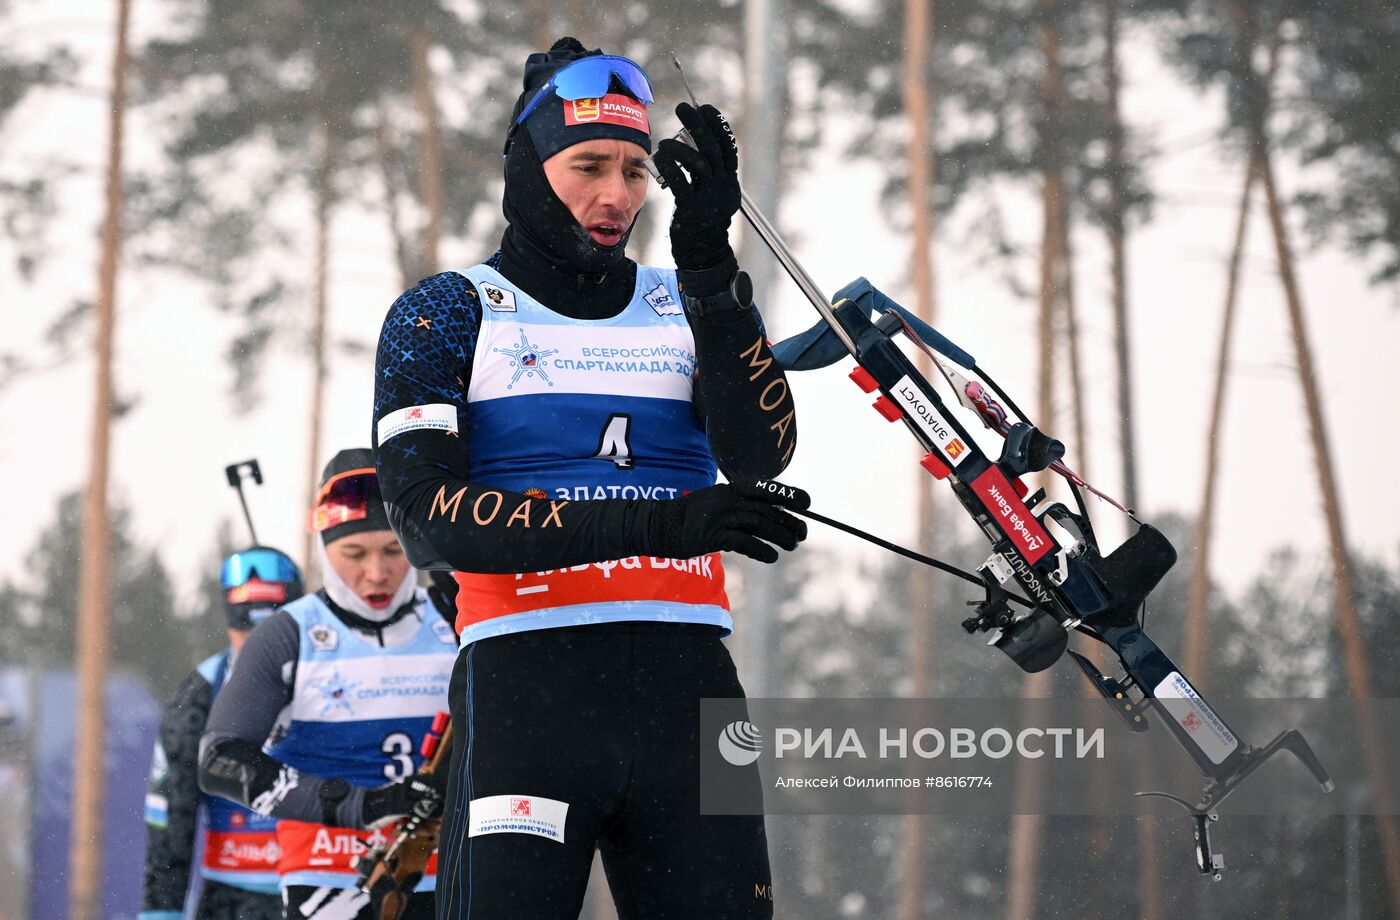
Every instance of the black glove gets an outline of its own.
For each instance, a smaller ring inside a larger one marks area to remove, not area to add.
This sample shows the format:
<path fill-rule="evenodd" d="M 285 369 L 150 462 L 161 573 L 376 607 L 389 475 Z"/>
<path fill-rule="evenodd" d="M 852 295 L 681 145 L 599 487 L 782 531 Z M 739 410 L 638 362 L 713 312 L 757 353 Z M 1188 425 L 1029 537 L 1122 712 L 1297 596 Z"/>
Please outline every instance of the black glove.
<path fill-rule="evenodd" d="M 433 605 L 447 623 L 454 626 L 454 633 L 457 612 L 456 601 L 459 585 L 455 578 L 455 572 L 440 570 L 429 571 L 430 583 L 427 592 Z"/>
<path fill-rule="evenodd" d="M 678 499 L 657 502 L 652 510 L 650 528 L 654 554 L 679 559 L 688 559 L 718 551 L 734 551 L 765 563 L 777 562 L 780 553 L 770 543 L 791 552 L 808 535 L 805 522 L 782 508 L 807 509 L 811 499 L 803 490 L 769 481 L 755 483 L 722 484 L 699 490 Z"/>
<path fill-rule="evenodd" d="M 442 814 L 447 785 L 446 779 L 435 774 L 418 774 L 394 783 L 368 790 L 363 797 L 362 824 L 364 828 L 372 828 L 408 815 L 420 800 L 432 798 L 432 810 L 428 817 L 437 817 Z"/>
<path fill-rule="evenodd" d="M 712 296 L 724 289 L 737 266 L 728 240 L 728 231 L 732 217 L 740 208 L 741 194 L 737 170 L 737 146 L 732 129 L 715 107 L 705 104 L 698 110 L 684 102 L 676 107 L 676 113 L 696 143 L 696 150 L 673 138 L 659 141 L 654 161 L 676 203 L 670 231 L 673 258 L 682 275 L 682 285 L 692 297 Z M 715 274 L 715 284 L 706 284 L 710 270 L 724 268 Z M 692 277 L 690 288 L 685 273 L 705 273 L 706 277 Z M 702 289 L 692 289 L 698 282 Z"/>

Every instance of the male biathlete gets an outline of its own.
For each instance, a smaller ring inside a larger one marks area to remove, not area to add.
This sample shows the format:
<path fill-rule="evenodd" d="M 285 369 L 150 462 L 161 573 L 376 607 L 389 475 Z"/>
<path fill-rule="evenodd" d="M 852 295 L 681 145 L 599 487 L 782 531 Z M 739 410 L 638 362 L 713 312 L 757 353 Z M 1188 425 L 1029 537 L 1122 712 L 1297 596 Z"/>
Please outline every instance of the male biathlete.
<path fill-rule="evenodd" d="M 424 279 L 399 298 L 385 320 L 378 348 L 374 421 L 377 465 L 391 522 L 415 566 L 458 571 L 457 625 L 462 643 L 450 690 L 455 740 L 439 865 L 438 916 L 479 920 L 578 917 L 595 848 L 599 848 L 621 918 L 769 918 L 769 868 L 762 816 L 703 816 L 698 812 L 699 699 L 744 696 L 723 639 L 732 629 L 719 551 L 730 550 L 770 563 L 805 538 L 805 525 L 755 484 L 784 470 L 796 439 L 794 405 L 728 241 L 728 228 L 740 201 L 734 136 L 714 107 L 676 109 L 699 149 L 663 140 L 655 160 L 676 200 L 670 238 L 677 271 L 636 264 L 624 250 L 648 188 L 650 84 L 641 66 L 565 39 L 530 57 L 505 141 L 505 232 L 499 252 L 481 265 Z M 734 774 L 757 789 L 756 769 Z"/>
<path fill-rule="evenodd" d="M 378 920 L 368 897 L 357 890 L 353 859 L 392 834 L 390 822 L 409 813 L 417 800 L 438 790 L 441 781 L 413 776 L 422 765 L 418 749 L 437 712 L 445 710 L 456 639 L 449 622 L 421 587 L 388 523 L 368 448 L 339 451 L 324 470 L 312 520 L 324 588 L 282 608 L 251 632 L 234 672 L 215 702 L 201 744 L 199 779 L 203 789 L 278 820 L 279 878 L 286 917 L 296 920 Z M 432 916 L 433 856 L 421 880 L 404 916 L 413 920 Z"/>
<path fill-rule="evenodd" d="M 303 575 L 292 560 L 277 549 L 255 545 L 229 556 L 221 565 L 220 578 L 224 598 L 229 646 L 200 663 L 182 682 L 165 706 L 156 743 L 145 805 L 148 840 L 142 908 L 137 920 L 180 920 L 192 881 L 195 854 L 203 852 L 198 871 L 203 883 L 195 913 L 196 920 L 273 920 L 282 916 L 276 865 L 280 851 L 275 838 L 275 821 L 220 798 L 200 793 L 197 775 L 198 748 L 212 704 L 232 670 L 249 631 L 279 607 L 303 595 Z"/>

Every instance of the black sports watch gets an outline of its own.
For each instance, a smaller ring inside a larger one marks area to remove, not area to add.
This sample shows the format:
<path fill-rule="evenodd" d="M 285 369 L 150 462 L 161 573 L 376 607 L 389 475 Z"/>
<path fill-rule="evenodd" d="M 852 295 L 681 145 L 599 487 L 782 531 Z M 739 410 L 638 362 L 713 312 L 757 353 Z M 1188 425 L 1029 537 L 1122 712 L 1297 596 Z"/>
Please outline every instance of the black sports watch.
<path fill-rule="evenodd" d="M 695 317 L 717 314 L 724 314 L 747 309 L 752 305 L 753 287 L 750 277 L 740 269 L 732 277 L 727 289 L 716 294 L 701 298 L 693 297 L 683 293 L 684 306 L 687 313 Z"/>
<path fill-rule="evenodd" d="M 321 823 L 330 826 L 337 826 L 336 813 L 339 804 L 349 795 L 350 789 L 349 783 L 343 779 L 335 778 L 324 781 L 318 791 L 321 804 Z"/>

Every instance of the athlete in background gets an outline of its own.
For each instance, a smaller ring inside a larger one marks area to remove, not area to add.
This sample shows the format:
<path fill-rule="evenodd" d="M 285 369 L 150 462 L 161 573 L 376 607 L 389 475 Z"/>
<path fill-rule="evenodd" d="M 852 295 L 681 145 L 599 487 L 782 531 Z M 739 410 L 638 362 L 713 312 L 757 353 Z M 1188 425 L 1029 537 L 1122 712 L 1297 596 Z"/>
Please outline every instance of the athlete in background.
<path fill-rule="evenodd" d="M 400 297 L 386 316 L 378 347 L 374 414 L 376 457 L 391 521 L 415 566 L 457 570 L 461 642 L 451 690 L 455 745 L 442 838 L 438 901 L 441 919 L 577 918 L 595 848 L 599 848 L 621 918 L 771 918 L 768 859 L 762 816 L 698 814 L 699 699 L 744 696 L 723 638 L 732 626 L 719 551 L 731 550 L 771 563 L 805 537 L 804 523 L 778 506 L 805 507 L 805 497 L 756 485 L 786 468 L 796 442 L 795 406 L 727 237 L 740 197 L 734 136 L 713 106 L 676 109 L 699 149 L 662 140 L 655 161 L 677 202 L 669 238 L 677 271 L 636 264 L 624 248 L 648 189 L 650 81 L 638 65 L 565 39 L 530 57 L 506 138 L 504 210 L 508 223 L 499 252 L 481 265 L 424 279 Z M 759 793 L 755 769 L 735 774 L 736 782 Z"/>
<path fill-rule="evenodd" d="M 303 575 L 290 558 L 274 548 L 254 546 L 228 556 L 221 568 L 229 646 L 201 663 L 181 684 L 165 706 L 155 747 L 145 811 L 149 831 L 142 908 L 138 920 L 177 920 L 183 915 L 197 854 L 203 854 L 198 871 L 204 882 L 195 916 L 199 920 L 271 920 L 282 915 L 276 868 L 279 851 L 275 836 L 275 822 L 221 798 L 201 794 L 197 777 L 198 746 L 214 699 L 223 687 L 250 630 L 278 607 L 303 595 Z M 197 828 L 203 828 L 202 841 L 197 841 Z"/>
<path fill-rule="evenodd" d="M 433 780 L 416 779 L 419 746 L 436 713 L 443 710 L 457 640 L 449 622 L 450 598 L 441 611 L 422 588 L 388 524 L 369 449 L 341 450 L 325 468 L 312 519 L 324 588 L 281 609 L 251 632 L 235 672 L 214 705 L 200 748 L 200 787 L 278 820 L 277 839 L 282 851 L 278 866 L 286 917 L 331 920 L 372 917 L 369 899 L 355 888 L 354 858 L 392 835 L 392 821 L 408 813 L 419 798 L 439 791 Z M 411 898 L 405 918 L 432 917 L 431 893 Z M 431 892 L 436 859 L 432 858 L 416 890 Z"/>

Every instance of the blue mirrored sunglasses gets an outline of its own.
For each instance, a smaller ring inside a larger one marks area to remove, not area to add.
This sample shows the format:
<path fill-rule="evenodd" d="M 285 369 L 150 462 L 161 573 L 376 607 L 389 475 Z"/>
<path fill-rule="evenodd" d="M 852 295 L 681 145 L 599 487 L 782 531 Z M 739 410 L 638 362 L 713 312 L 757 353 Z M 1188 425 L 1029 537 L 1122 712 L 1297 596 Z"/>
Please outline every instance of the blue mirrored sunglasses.
<path fill-rule="evenodd" d="M 613 79 L 617 78 L 632 95 L 644 104 L 651 104 L 654 100 L 652 88 L 645 71 L 635 61 L 619 56 L 600 55 L 578 59 L 555 71 L 524 107 L 509 129 L 508 138 L 552 91 L 565 100 L 596 98 L 606 95 Z"/>
<path fill-rule="evenodd" d="M 289 584 L 301 581 L 301 573 L 293 561 L 280 551 L 267 548 L 254 548 L 232 554 L 223 562 L 220 575 L 221 585 L 224 590 L 240 587 L 253 578 L 266 582 Z"/>

